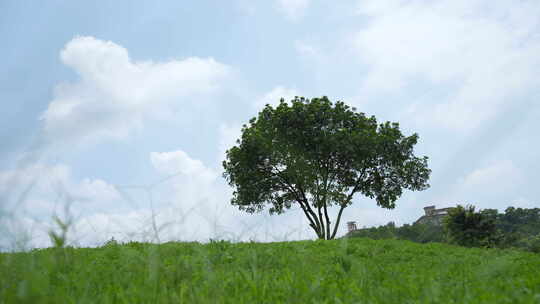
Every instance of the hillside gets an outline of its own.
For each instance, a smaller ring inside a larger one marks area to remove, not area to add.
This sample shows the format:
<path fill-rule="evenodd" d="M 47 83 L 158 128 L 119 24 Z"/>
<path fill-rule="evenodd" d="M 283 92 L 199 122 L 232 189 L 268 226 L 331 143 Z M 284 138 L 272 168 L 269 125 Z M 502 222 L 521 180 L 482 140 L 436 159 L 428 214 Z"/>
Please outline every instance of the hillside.
<path fill-rule="evenodd" d="M 504 212 L 500 213 L 495 209 L 486 209 L 478 212 L 484 219 L 493 221 L 494 225 L 493 233 L 488 247 L 507 248 L 512 248 L 530 251 L 536 253 L 540 253 L 540 208 L 520 208 L 508 207 Z M 399 227 L 392 222 L 382 226 L 350 230 L 344 237 L 349 238 L 362 237 L 374 239 L 394 239 L 407 240 L 420 243 L 435 242 L 451 242 L 448 238 L 448 234 L 443 227 L 442 222 L 444 215 L 434 222 L 431 220 L 421 222 L 420 220 L 412 224 L 405 224 Z M 451 208 L 439 209 L 446 210 Z M 424 215 L 421 219 L 426 218 Z"/>
<path fill-rule="evenodd" d="M 136 243 L 121 245 L 112 242 L 100 248 L 41 249 L 26 253 L 0 254 L 0 303 L 250 303 L 537 303 L 540 299 L 540 255 L 521 251 L 492 249 L 470 249 L 435 243 L 421 244 L 397 240 L 374 240 L 358 238 L 329 241 L 308 241 L 273 243 L 244 243 L 212 242 L 208 244 L 190 243 L 167 243 L 159 245 Z"/>

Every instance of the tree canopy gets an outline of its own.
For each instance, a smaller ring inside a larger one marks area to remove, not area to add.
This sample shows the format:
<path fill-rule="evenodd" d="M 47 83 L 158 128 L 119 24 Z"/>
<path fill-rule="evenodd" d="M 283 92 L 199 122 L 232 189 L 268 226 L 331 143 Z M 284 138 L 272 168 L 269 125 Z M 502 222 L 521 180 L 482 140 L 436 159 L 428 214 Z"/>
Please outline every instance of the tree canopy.
<path fill-rule="evenodd" d="M 427 183 L 431 171 L 427 165 L 427 157 L 416 157 L 412 150 L 418 139 L 418 135 L 404 136 L 399 129 L 399 124 L 387 122 L 378 124 L 374 116 L 368 117 L 340 101 L 333 103 L 326 97 L 309 99 L 297 96 L 287 104 L 283 98 L 275 108 L 269 104 L 243 127 L 241 138 L 226 153 L 226 159 L 223 163 L 225 177 L 234 190 L 231 202 L 242 210 L 252 213 L 261 211 L 268 205 L 271 214 L 280 214 L 294 206 L 299 206 L 308 220 L 310 226 L 320 239 L 333 239 L 337 232 L 343 210 L 352 203 L 354 194 L 359 193 L 376 201 L 383 208 L 394 208 L 396 200 L 402 195 L 403 189 L 423 190 L 429 187 Z M 333 228 L 328 210 L 332 205 L 339 208 Z"/>
<path fill-rule="evenodd" d="M 444 227 L 448 234 L 449 242 L 468 247 L 479 246 L 494 246 L 497 240 L 496 218 L 493 216 L 492 209 L 488 209 L 484 211 L 475 212 L 475 207 L 472 205 L 465 206 L 457 205 L 457 207 L 450 210 L 448 214 L 444 219 Z"/>

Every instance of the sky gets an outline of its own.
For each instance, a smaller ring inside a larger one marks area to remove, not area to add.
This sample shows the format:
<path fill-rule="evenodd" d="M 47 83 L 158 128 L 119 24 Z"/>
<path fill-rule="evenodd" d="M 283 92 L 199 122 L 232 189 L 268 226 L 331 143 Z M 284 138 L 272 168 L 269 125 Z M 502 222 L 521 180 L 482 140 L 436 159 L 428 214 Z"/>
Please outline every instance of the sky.
<path fill-rule="evenodd" d="M 121 241 L 207 241 L 211 239 L 266 242 L 316 238 L 298 207 L 282 215 L 246 214 L 229 205 L 233 190 L 222 176 L 225 151 L 234 145 L 242 126 L 268 103 L 277 104 L 280 98 L 328 96 L 333 101 L 340 100 L 381 121 L 398 121 L 405 136 L 417 132 L 420 138 L 414 154 L 428 157 L 432 172 L 429 189 L 419 192 L 406 191 L 391 210 L 378 207 L 374 201 L 356 194 L 353 205 L 345 209 L 337 236 L 345 234 L 347 221 L 356 221 L 359 227 L 412 223 L 423 214 L 423 206 L 451 207 L 461 203 L 503 211 L 509 206 L 528 208 L 540 207 L 540 175 L 538 122 L 540 118 L 540 5 L 539 1 L 435 0 L 406 0 L 317 1 L 313 0 L 223 1 L 51 1 L 1 0 L 0 5 L 0 123 L 0 251 L 51 246 L 48 231 L 58 231 L 54 217 L 70 223 L 68 243 L 74 246 L 98 246 L 112 238 Z"/>

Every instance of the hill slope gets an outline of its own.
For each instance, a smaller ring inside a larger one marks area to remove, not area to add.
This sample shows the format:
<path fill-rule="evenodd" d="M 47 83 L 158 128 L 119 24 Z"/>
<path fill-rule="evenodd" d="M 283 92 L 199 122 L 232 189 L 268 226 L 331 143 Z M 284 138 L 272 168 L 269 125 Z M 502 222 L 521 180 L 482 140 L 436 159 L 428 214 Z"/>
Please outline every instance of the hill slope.
<path fill-rule="evenodd" d="M 5 303 L 215 303 L 528 303 L 538 303 L 540 299 L 540 255 L 512 250 L 482 249 L 470 249 L 441 244 L 416 244 L 408 241 L 388 240 L 372 240 L 360 238 L 329 241 L 309 241 L 274 243 L 243 243 L 213 242 L 209 244 L 187 243 L 168 243 L 160 245 L 133 243 L 123 245 L 111 244 L 100 248 L 52 249 L 37 250 L 27 253 L 0 254 L 0 302 Z"/>

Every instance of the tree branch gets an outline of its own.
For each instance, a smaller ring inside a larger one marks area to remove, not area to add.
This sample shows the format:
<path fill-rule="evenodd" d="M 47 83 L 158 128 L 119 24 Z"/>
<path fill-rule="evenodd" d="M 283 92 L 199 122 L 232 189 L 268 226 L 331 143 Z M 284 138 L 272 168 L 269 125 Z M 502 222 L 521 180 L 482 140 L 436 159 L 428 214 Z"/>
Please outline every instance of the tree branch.
<path fill-rule="evenodd" d="M 300 184 L 299 186 L 298 184 L 298 188 L 303 198 L 305 205 L 306 206 L 308 211 L 315 219 L 318 224 L 318 228 L 321 232 L 319 233 L 324 234 L 323 225 L 322 221 L 317 220 L 317 216 L 310 206 L 304 191 Z"/>
<path fill-rule="evenodd" d="M 301 208 L 306 216 L 310 222 L 310 226 L 316 233 L 320 238 L 320 233 L 318 228 L 315 223 L 311 217 L 308 213 L 306 209 L 303 204 L 299 202 Z"/>
<path fill-rule="evenodd" d="M 310 226 L 315 230 L 316 234 L 320 237 L 321 225 L 316 215 L 311 209 L 303 191 L 302 188 L 299 189 L 302 195 L 302 197 L 298 194 L 296 190 L 292 185 L 281 173 L 278 168 L 273 167 L 277 172 L 270 171 L 269 173 L 281 179 L 281 182 L 286 185 L 286 187 L 295 195 L 296 199 L 299 204 L 310 222 Z M 302 199 L 303 196 L 303 201 Z"/>
<path fill-rule="evenodd" d="M 364 167 L 362 171 L 362 172 L 357 180 L 353 189 L 349 195 L 347 197 L 345 201 L 345 204 L 349 202 L 352 198 L 354 194 L 355 193 L 357 192 L 360 186 L 360 184 L 364 177 L 365 171 L 366 173 L 366 167 Z"/>
<path fill-rule="evenodd" d="M 340 209 L 337 216 L 335 225 L 334 226 L 333 232 L 330 239 L 334 238 L 337 232 L 337 230 L 339 226 L 343 210 L 345 209 L 352 198 L 354 194 L 358 189 L 366 171 L 366 167 L 364 167 L 361 174 L 360 175 L 356 182 L 355 186 L 344 202 L 340 205 Z"/>

